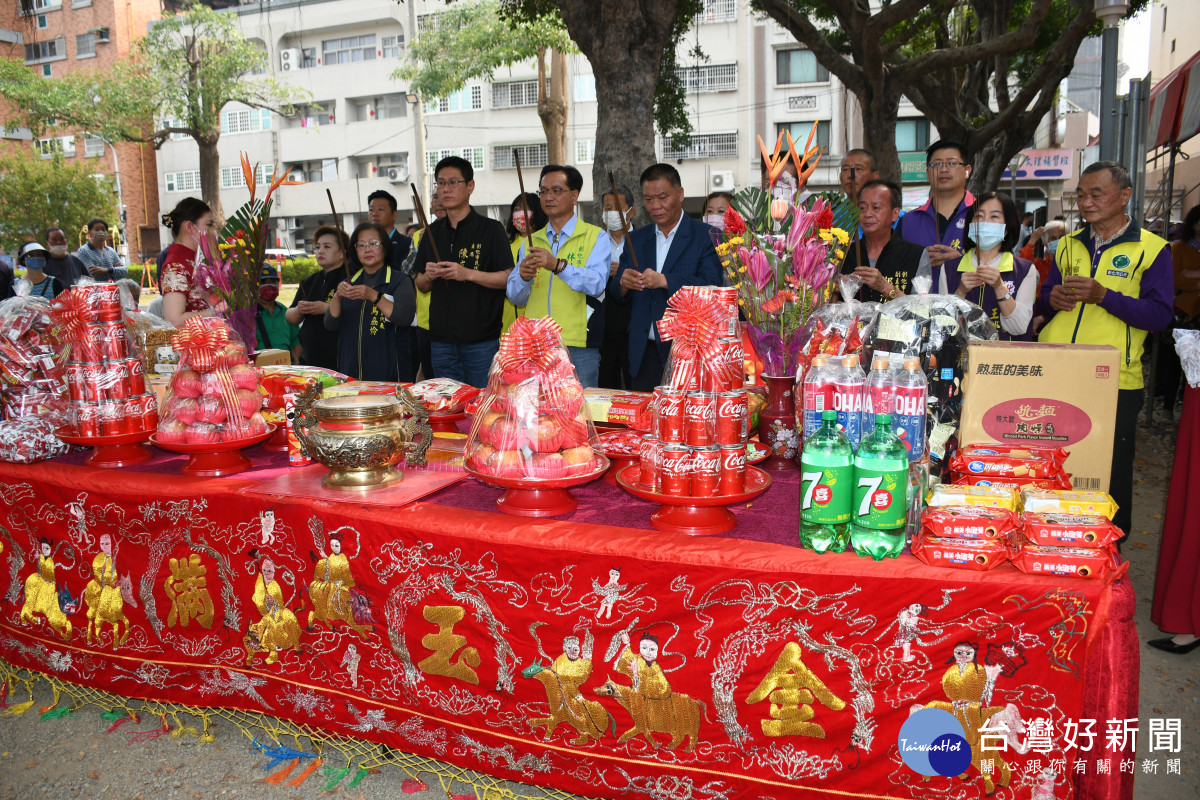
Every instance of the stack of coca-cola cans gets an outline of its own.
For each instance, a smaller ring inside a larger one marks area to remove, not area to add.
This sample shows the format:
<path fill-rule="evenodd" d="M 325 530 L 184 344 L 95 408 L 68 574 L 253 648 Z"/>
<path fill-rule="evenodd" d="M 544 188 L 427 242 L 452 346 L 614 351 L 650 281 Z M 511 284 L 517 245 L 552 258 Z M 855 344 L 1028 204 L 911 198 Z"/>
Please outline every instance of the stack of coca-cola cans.
<path fill-rule="evenodd" d="M 106 437 L 155 431 L 158 420 L 157 398 L 147 391 L 142 362 L 133 349 L 124 324 L 119 288 L 114 282 L 74 287 L 68 291 L 83 293 L 92 312 L 92 321 L 86 326 L 84 335 L 72 346 L 71 358 L 65 369 L 70 402 L 70 419 L 77 435 L 83 437 Z"/>
<path fill-rule="evenodd" d="M 737 292 L 731 287 L 702 287 L 716 306 L 722 309 L 722 336 L 718 339 L 719 355 L 713 362 L 698 361 L 689 369 L 679 369 L 675 362 L 668 366 L 664 384 L 655 388 L 652 401 L 653 419 L 651 432 L 643 435 L 639 449 L 641 470 L 640 483 L 668 496 L 708 497 L 737 495 L 744 491 L 747 459 L 748 420 L 747 392 L 744 386 L 744 353 L 737 325 Z M 717 368 L 720 363 L 735 365 L 735 369 Z"/>

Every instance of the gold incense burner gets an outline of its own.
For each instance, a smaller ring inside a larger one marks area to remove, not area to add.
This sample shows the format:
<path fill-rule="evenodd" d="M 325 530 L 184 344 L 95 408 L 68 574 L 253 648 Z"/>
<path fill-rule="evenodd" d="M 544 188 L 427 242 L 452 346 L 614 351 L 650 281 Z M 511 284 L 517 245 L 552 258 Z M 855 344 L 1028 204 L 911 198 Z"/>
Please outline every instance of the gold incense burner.
<path fill-rule="evenodd" d="M 331 471 L 322 481 L 324 487 L 338 489 L 369 489 L 390 484 L 403 478 L 400 461 L 413 467 L 426 464 L 425 453 L 432 439 L 427 412 L 406 388 L 397 395 L 366 395 L 319 398 L 321 388 L 317 385 L 297 397 L 293 429 L 307 455 Z"/>

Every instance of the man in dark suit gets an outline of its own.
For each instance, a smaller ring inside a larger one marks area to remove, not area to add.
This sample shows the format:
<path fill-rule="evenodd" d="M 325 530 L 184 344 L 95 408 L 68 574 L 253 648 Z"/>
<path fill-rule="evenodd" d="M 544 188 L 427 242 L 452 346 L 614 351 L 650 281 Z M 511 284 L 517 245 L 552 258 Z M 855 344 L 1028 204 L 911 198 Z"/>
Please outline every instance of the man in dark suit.
<path fill-rule="evenodd" d="M 653 223 L 629 233 L 629 244 L 622 253 L 617 273 L 609 282 L 610 296 L 632 304 L 629 328 L 630 371 L 633 376 L 631 389 L 638 391 L 649 391 L 660 384 L 671 344 L 660 339 L 656 323 L 664 316 L 668 298 L 684 285 L 721 285 L 720 263 L 710 236 L 711 227 L 683 214 L 684 191 L 678 171 L 668 164 L 655 164 L 644 171 L 640 179 L 644 206 Z M 634 268 L 630 250 L 635 252 L 640 272 Z"/>
<path fill-rule="evenodd" d="M 396 198 L 385 190 L 377 190 L 368 195 L 368 221 L 380 224 L 389 232 L 393 251 L 393 260 L 390 262 L 398 267 L 404 262 L 412 245 L 411 239 L 395 227 L 398 208 Z"/>

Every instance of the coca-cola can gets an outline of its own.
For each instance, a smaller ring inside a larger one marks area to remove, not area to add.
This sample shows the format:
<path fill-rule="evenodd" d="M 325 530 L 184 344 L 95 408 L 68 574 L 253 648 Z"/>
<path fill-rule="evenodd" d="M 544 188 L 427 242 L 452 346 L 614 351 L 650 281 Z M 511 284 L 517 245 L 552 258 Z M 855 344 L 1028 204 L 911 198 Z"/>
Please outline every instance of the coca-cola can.
<path fill-rule="evenodd" d="M 667 386 L 658 386 L 654 391 L 656 396 L 654 400 L 654 432 L 658 440 L 663 443 L 680 443 L 684 441 L 685 391 Z"/>
<path fill-rule="evenodd" d="M 104 362 L 96 361 L 83 364 L 83 399 L 90 402 L 98 402 L 106 398 L 107 374 Z"/>
<path fill-rule="evenodd" d="M 718 447 L 713 446 L 691 448 L 690 491 L 690 497 L 708 497 L 716 495 L 718 491 L 720 472 L 721 453 Z"/>
<path fill-rule="evenodd" d="M 98 425 L 100 435 L 105 437 L 119 435 L 123 432 L 122 428 L 123 422 L 123 401 L 107 400 L 99 403 Z"/>
<path fill-rule="evenodd" d="M 719 477 L 717 493 L 722 496 L 738 495 L 744 492 L 746 471 L 747 453 L 745 444 L 720 445 L 720 458 Z"/>
<path fill-rule="evenodd" d="M 720 351 L 719 361 L 725 365 L 724 374 L 729 376 L 728 383 L 719 391 L 731 391 L 743 388 L 745 380 L 745 365 L 744 350 L 740 337 L 732 336 L 719 339 L 718 344 Z"/>
<path fill-rule="evenodd" d="M 71 410 L 77 434 L 83 437 L 95 437 L 100 434 L 99 423 L 99 405 L 94 402 L 78 402 L 72 404 Z"/>
<path fill-rule="evenodd" d="M 146 390 L 144 375 L 144 367 L 142 361 L 137 358 L 124 359 L 128 369 L 130 394 L 134 396 L 144 394 Z"/>
<path fill-rule="evenodd" d="M 88 324 L 77 341 L 73 343 L 70 357 L 74 361 L 85 363 L 96 362 L 101 359 L 102 332 L 99 324 Z"/>
<path fill-rule="evenodd" d="M 748 418 L 747 393 L 745 389 L 723 392 L 717 395 L 715 413 L 716 419 L 715 442 L 719 445 L 730 445 L 744 443 L 747 437 Z"/>
<path fill-rule="evenodd" d="M 702 365 L 695 359 L 672 358 L 670 362 L 670 385 L 686 392 L 700 390 Z"/>
<path fill-rule="evenodd" d="M 730 335 L 735 335 L 737 331 L 738 309 L 738 296 L 736 287 L 715 287 L 711 294 L 717 299 L 727 316 L 723 323 L 729 325 L 727 329 Z"/>
<path fill-rule="evenodd" d="M 699 369 L 700 377 L 700 391 L 717 393 L 725 390 L 727 383 L 719 367 L 714 367 L 702 362 Z"/>
<path fill-rule="evenodd" d="M 672 443 L 663 445 L 661 449 L 661 460 L 659 464 L 659 490 L 662 494 L 670 496 L 686 496 L 690 487 L 690 475 L 691 449 L 685 445 Z"/>
<path fill-rule="evenodd" d="M 126 359 L 104 361 L 106 374 L 105 385 L 105 393 L 107 398 L 115 400 L 123 400 L 133 395 L 130 385 L 129 366 L 127 358 Z"/>
<path fill-rule="evenodd" d="M 656 490 L 658 483 L 659 461 L 659 452 L 660 444 L 653 434 L 644 434 L 639 442 L 640 476 L 640 483 Z"/>
<path fill-rule="evenodd" d="M 102 321 L 120 321 L 122 316 L 122 309 L 119 288 L 114 282 L 99 283 L 94 287 L 95 295 L 95 308 L 98 318 Z"/>
<path fill-rule="evenodd" d="M 104 322 L 101 326 L 101 346 L 102 356 L 107 359 L 116 360 L 127 358 L 129 354 L 126 338 L 126 331 L 124 325 L 119 322 Z"/>
<path fill-rule="evenodd" d="M 156 429 L 158 425 L 158 404 L 157 397 L 153 394 L 143 394 L 138 399 L 140 402 L 140 410 L 142 421 L 142 430 L 147 430 L 151 431 Z"/>
<path fill-rule="evenodd" d="M 129 397 L 121 402 L 122 413 L 121 432 L 127 434 L 139 433 L 144 430 L 143 404 L 141 397 Z"/>
<path fill-rule="evenodd" d="M 66 365 L 66 378 L 69 394 L 70 401 L 81 402 L 87 400 L 87 393 L 85 381 L 85 377 L 86 365 L 78 362 L 71 362 Z"/>
<path fill-rule="evenodd" d="M 686 393 L 684 407 L 684 443 L 693 447 L 705 447 L 714 444 L 716 432 L 716 393 L 699 391 Z"/>

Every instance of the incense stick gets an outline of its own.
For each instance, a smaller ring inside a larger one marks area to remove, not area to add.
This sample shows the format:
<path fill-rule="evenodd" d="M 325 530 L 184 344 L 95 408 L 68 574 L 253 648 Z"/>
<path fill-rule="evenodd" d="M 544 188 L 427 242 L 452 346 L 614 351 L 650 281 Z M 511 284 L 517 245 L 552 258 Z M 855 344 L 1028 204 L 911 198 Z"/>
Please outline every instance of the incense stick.
<path fill-rule="evenodd" d="M 414 206 L 422 232 L 422 236 L 427 238 L 433 250 L 435 261 L 440 262 L 442 261 L 433 237 L 429 230 L 429 226 L 422 202 L 418 191 L 414 183 L 410 183 L 410 187 L 413 195 Z"/>
<path fill-rule="evenodd" d="M 622 228 L 626 240 L 627 248 L 632 260 L 634 269 L 640 273 L 641 271 L 632 242 L 628 240 L 630 232 L 626 215 L 627 210 L 620 207 L 623 203 L 622 195 L 618 192 L 614 176 L 610 169 L 609 176 L 611 188 L 611 192 L 614 198 L 614 203 L 618 205 L 618 212 L 620 215 L 622 223 Z"/>
<path fill-rule="evenodd" d="M 514 158 L 519 184 L 519 188 L 522 205 L 525 213 L 527 246 L 526 255 L 529 256 L 533 247 L 532 234 L 532 215 L 528 203 L 524 186 L 522 172 L 518 150 L 514 148 L 512 152 Z"/>
<path fill-rule="evenodd" d="M 332 196 L 331 190 L 327 188 L 326 192 L 331 211 L 334 217 L 334 222 L 340 239 L 344 241 L 349 241 L 344 232 L 340 223 L 340 218 L 337 213 Z M 347 283 L 353 283 L 348 264 L 349 252 L 343 262 Z"/>

